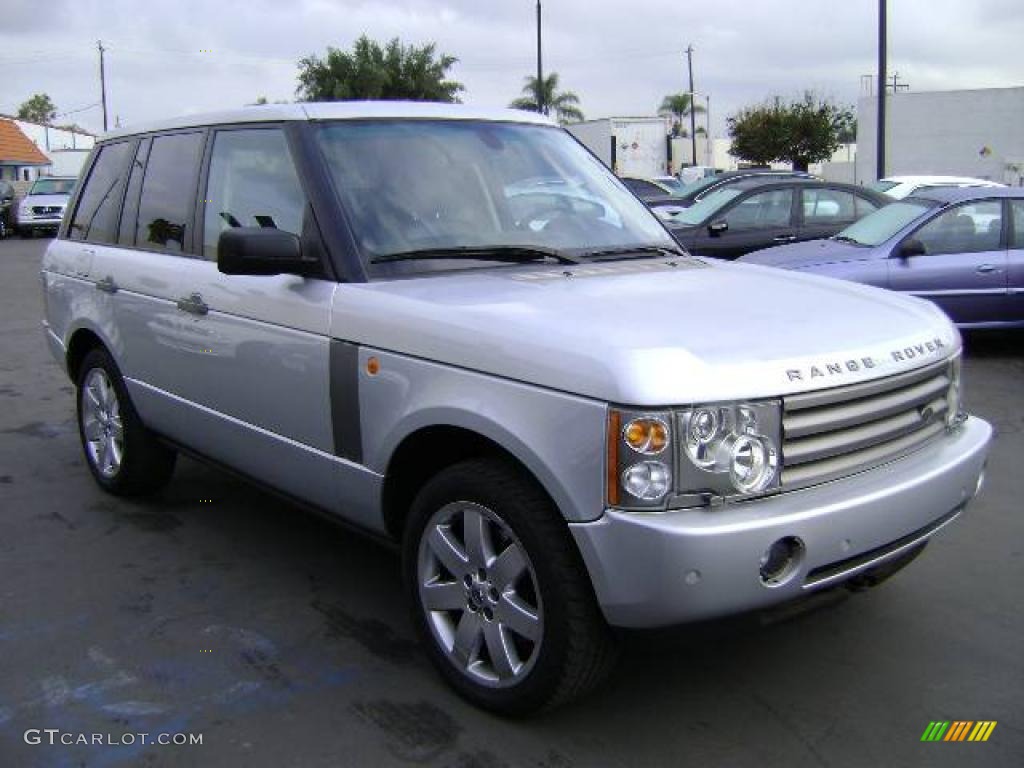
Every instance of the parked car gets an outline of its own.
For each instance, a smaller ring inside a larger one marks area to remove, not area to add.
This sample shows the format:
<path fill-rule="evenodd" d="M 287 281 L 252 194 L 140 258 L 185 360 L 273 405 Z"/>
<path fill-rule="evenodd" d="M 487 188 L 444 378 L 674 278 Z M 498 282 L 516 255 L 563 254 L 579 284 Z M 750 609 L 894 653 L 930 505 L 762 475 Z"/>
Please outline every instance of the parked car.
<path fill-rule="evenodd" d="M 621 181 L 638 197 L 642 200 L 665 197 L 666 195 L 674 197 L 683 194 L 684 186 L 678 179 L 672 176 L 661 176 L 650 178 L 628 177 L 621 177 Z"/>
<path fill-rule="evenodd" d="M 540 114 L 443 104 L 335 102 L 272 106 L 182 118 L 107 134 L 95 144 L 68 214 L 41 265 L 46 342 L 75 385 L 78 427 L 87 469 L 104 491 L 122 495 L 151 493 L 168 482 L 182 447 L 399 546 L 402 582 L 426 654 L 452 688 L 482 707 L 513 714 L 559 704 L 594 687 L 611 668 L 616 651 L 611 627 L 655 627 L 757 609 L 838 585 L 869 586 L 910 562 L 935 533 L 959 515 L 979 487 L 992 429 L 959 405 L 961 339 L 947 317 L 931 305 L 878 289 L 687 257 L 656 218 L 569 134 Z M 552 193 L 522 205 L 538 182 Z"/>
<path fill-rule="evenodd" d="M 675 211 L 693 205 L 719 189 L 737 185 L 744 185 L 751 181 L 784 180 L 793 178 L 812 179 L 816 178 L 807 172 L 766 169 L 749 169 L 745 170 L 725 172 L 709 176 L 685 186 L 682 192 L 660 197 L 648 196 L 644 201 L 657 212 Z"/>
<path fill-rule="evenodd" d="M 677 241 L 693 254 L 731 259 L 747 253 L 781 243 L 816 239 L 832 235 L 858 219 L 891 202 L 885 196 L 857 186 L 799 178 L 780 180 L 750 176 L 713 192 L 694 205 L 671 213 L 656 208 Z"/>
<path fill-rule="evenodd" d="M 867 184 L 869 188 L 885 194 L 894 199 L 901 199 L 919 192 L 937 187 L 1003 187 L 1003 184 L 986 180 L 967 177 L 931 175 L 922 175 L 912 176 L 906 175 L 889 177 Z"/>
<path fill-rule="evenodd" d="M 13 229 L 14 224 L 13 207 L 15 196 L 15 190 L 12 184 L 8 181 L 0 180 L 0 238 L 6 237 Z"/>
<path fill-rule="evenodd" d="M 18 208 L 16 229 L 22 237 L 30 237 L 40 232 L 44 233 L 55 234 L 61 222 L 65 208 L 78 180 L 74 177 L 40 177 L 31 186 L 28 193 L 21 201 Z"/>
<path fill-rule="evenodd" d="M 768 249 L 744 257 L 741 261 L 827 275 L 909 293 L 936 302 L 961 328 L 1024 327 L 1024 188 L 965 187 L 928 189 L 890 205 L 858 221 L 830 239 Z"/>

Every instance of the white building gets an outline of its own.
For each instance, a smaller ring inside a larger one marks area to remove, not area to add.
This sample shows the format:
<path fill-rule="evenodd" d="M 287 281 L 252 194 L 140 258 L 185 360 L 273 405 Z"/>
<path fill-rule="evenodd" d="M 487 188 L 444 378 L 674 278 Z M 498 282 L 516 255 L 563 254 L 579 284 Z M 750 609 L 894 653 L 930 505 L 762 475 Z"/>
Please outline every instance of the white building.
<path fill-rule="evenodd" d="M 9 117 L 12 122 L 51 160 L 49 165 L 22 169 L 20 181 L 30 181 L 41 175 L 62 176 L 77 176 L 81 170 L 87 157 L 95 142 L 95 137 L 88 133 L 49 126 Z M 23 178 L 27 172 L 29 178 Z"/>
<path fill-rule="evenodd" d="M 888 95 L 886 103 L 886 160 L 885 175 L 954 175 L 976 177 L 1021 186 L 1024 176 L 1024 87 L 933 92 L 902 92 Z M 859 181 L 873 181 L 876 177 L 876 138 L 877 108 L 876 97 L 865 97 L 858 103 L 858 133 L 857 176 Z"/>

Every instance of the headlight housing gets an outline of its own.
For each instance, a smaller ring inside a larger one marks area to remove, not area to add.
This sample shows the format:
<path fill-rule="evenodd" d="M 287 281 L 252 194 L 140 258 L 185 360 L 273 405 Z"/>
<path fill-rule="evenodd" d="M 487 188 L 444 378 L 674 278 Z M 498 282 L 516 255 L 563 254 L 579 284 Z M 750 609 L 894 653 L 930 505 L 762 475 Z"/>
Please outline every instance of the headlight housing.
<path fill-rule="evenodd" d="M 723 497 L 756 495 L 779 487 L 782 464 L 781 451 L 781 403 L 776 401 L 700 405 L 681 411 L 678 416 L 682 447 L 678 477 L 678 491 L 684 494 L 709 494 Z"/>
<path fill-rule="evenodd" d="M 779 487 L 782 464 L 781 449 L 781 401 L 767 401 L 697 405 L 670 413 L 613 409 L 609 411 L 606 497 L 609 505 L 625 509 L 666 509 L 673 500 L 686 507 L 709 503 L 715 498 L 743 498 L 768 492 Z"/>

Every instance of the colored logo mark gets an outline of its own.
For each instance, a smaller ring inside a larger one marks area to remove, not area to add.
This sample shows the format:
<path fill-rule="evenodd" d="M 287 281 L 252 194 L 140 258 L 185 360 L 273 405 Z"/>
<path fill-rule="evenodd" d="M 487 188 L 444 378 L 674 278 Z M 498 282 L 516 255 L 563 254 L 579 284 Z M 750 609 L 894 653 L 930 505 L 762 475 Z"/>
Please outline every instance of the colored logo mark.
<path fill-rule="evenodd" d="M 931 721 L 921 737 L 921 742 L 948 741 L 958 742 L 969 741 L 987 742 L 998 721 Z"/>

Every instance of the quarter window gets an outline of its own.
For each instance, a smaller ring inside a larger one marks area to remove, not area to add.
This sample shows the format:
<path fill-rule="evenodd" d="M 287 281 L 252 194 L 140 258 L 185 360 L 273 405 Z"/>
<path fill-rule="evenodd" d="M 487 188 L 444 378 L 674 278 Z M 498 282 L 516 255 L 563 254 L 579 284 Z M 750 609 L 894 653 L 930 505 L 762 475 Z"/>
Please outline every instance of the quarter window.
<path fill-rule="evenodd" d="M 117 217 L 124 190 L 126 165 L 130 152 L 135 147 L 131 141 L 105 145 L 100 149 L 82 193 L 68 232 L 69 239 L 84 240 L 96 243 L 114 243 L 116 239 Z"/>
<path fill-rule="evenodd" d="M 954 253 L 970 253 L 997 250 L 1000 242 L 1002 223 L 1002 205 L 999 200 L 959 205 L 943 213 L 918 230 L 914 236 L 924 244 L 926 254 L 931 255 Z"/>
<path fill-rule="evenodd" d="M 278 129 L 220 131 L 216 134 L 210 165 L 205 203 L 203 252 L 206 259 L 215 260 L 220 232 L 233 227 L 253 227 L 274 228 L 300 235 L 306 201 L 282 131 Z"/>
<path fill-rule="evenodd" d="M 143 182 L 138 214 L 136 241 L 139 246 L 160 248 L 172 251 L 185 251 L 194 201 L 195 180 L 201 153 L 203 136 L 200 132 L 159 136 L 153 139 Z"/>

